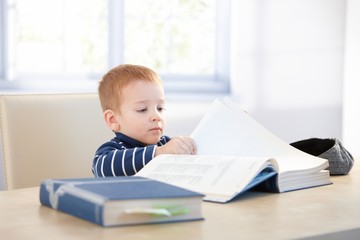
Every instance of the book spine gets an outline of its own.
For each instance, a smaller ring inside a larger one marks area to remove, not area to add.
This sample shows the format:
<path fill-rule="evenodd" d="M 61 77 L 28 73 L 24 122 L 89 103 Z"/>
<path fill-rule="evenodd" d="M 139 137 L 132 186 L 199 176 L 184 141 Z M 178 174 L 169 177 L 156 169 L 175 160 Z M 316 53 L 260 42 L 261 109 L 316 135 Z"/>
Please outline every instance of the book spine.
<path fill-rule="evenodd" d="M 40 202 L 42 205 L 74 216 L 91 222 L 99 225 L 104 226 L 103 211 L 103 206 L 89 201 L 85 199 L 67 192 L 63 192 L 60 194 L 58 194 L 58 191 L 54 191 L 44 184 L 41 184 L 40 191 Z"/>

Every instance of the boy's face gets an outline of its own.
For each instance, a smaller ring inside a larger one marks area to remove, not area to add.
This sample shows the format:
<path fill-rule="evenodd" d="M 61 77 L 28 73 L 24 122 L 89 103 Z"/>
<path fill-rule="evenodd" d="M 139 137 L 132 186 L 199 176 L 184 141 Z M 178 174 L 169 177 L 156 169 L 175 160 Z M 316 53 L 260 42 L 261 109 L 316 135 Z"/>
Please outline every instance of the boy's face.
<path fill-rule="evenodd" d="M 116 114 L 116 118 L 119 124 L 119 132 L 120 132 L 147 145 L 152 144 L 156 144 L 160 139 L 163 133 L 166 122 L 164 110 L 165 100 L 164 91 L 162 85 L 140 80 L 129 83 L 122 91 L 122 99 L 120 109 L 120 113 Z"/>

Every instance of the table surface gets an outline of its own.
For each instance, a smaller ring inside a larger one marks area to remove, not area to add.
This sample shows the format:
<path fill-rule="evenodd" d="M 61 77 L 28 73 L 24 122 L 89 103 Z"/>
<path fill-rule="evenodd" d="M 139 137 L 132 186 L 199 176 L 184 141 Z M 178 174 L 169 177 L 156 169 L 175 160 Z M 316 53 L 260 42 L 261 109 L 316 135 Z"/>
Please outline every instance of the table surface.
<path fill-rule="evenodd" d="M 0 192 L 0 236 L 8 236 L 8 239 L 97 239 L 197 239 L 279 239 L 320 238 L 329 234 L 343 238 L 341 234 L 348 239 L 358 239 L 354 236 L 360 236 L 360 167 L 356 160 L 353 170 L 346 176 L 336 176 L 330 177 L 335 184 L 279 194 L 273 193 L 248 192 L 240 198 L 232 202 L 224 204 L 203 202 L 202 209 L 205 220 L 173 223 L 104 228 L 72 216 L 40 205 L 38 187 Z"/>

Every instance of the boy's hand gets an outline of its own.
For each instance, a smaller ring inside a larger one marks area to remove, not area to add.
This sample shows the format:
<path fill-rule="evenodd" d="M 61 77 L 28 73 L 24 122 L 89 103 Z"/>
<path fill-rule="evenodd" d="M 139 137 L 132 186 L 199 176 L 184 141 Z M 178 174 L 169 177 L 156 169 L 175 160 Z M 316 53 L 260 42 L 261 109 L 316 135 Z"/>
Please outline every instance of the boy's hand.
<path fill-rule="evenodd" d="M 188 137 L 178 136 L 173 138 L 163 146 L 158 146 L 156 149 L 155 156 L 162 154 L 196 154 L 196 146 L 195 142 L 192 138 Z"/>

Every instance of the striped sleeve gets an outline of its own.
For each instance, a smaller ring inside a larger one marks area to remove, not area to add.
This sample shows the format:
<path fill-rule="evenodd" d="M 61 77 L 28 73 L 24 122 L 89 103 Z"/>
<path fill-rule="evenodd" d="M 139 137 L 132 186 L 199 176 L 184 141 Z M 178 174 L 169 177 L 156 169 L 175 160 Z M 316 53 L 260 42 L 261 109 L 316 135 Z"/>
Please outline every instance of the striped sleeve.
<path fill-rule="evenodd" d="M 94 158 L 92 167 L 92 171 L 95 177 L 120 176 L 130 176 L 135 174 L 147 164 L 154 156 L 156 145 L 151 145 L 144 147 L 140 147 L 125 149 L 120 149 L 113 147 L 108 147 L 101 149 L 99 149 Z"/>

